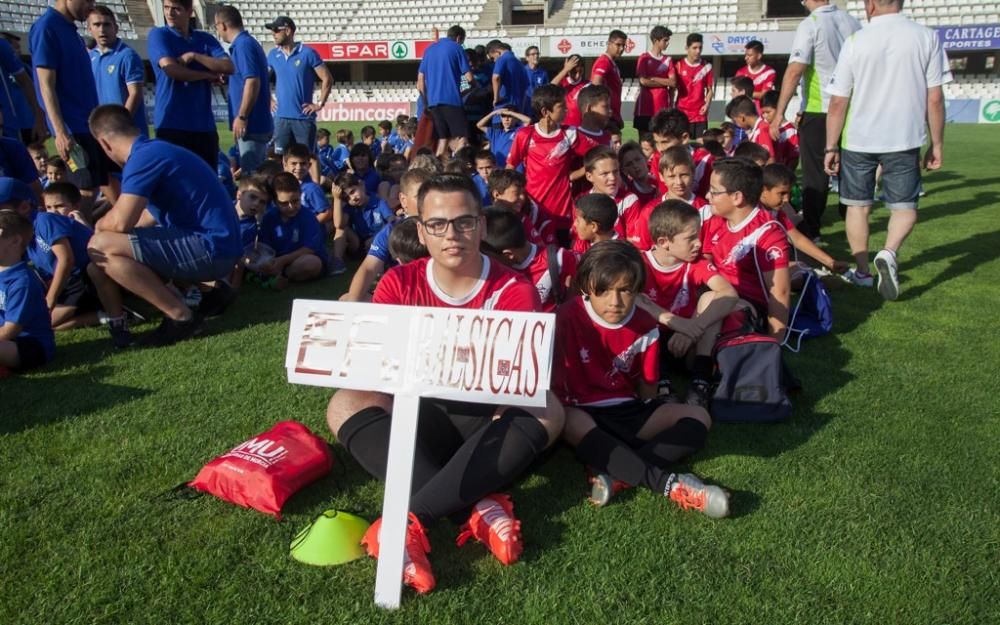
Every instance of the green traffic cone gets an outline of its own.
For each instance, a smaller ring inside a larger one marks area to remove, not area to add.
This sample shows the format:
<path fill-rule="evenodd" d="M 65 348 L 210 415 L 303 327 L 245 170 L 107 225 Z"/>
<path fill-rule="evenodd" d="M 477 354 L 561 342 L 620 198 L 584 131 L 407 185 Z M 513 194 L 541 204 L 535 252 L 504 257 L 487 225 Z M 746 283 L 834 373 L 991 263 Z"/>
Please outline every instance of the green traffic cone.
<path fill-rule="evenodd" d="M 321 566 L 329 566 L 341 564 L 363 557 L 365 553 L 360 542 L 370 524 L 363 519 L 351 514 L 334 510 L 327 510 L 306 527 L 293 539 L 290 549 L 291 557 L 306 564 Z"/>

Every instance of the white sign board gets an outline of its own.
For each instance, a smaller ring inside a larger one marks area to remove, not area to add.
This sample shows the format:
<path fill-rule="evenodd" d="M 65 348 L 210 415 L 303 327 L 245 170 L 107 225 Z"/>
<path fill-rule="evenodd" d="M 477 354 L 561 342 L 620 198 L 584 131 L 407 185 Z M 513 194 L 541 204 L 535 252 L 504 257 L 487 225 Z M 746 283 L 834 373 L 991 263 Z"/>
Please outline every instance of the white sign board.
<path fill-rule="evenodd" d="M 382 607 L 397 608 L 400 602 L 405 541 L 420 397 L 430 397 L 500 405 L 545 406 L 550 377 L 555 321 L 553 314 L 396 306 L 317 300 L 294 300 L 286 357 L 288 380 L 292 383 L 348 389 L 385 392 L 394 397 L 374 603 Z"/>

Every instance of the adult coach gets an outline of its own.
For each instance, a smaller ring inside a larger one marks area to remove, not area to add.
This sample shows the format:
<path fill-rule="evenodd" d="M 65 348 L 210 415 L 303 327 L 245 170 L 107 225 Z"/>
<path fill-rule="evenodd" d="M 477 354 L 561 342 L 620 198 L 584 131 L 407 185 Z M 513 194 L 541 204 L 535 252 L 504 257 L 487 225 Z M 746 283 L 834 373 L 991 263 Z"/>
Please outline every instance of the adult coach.
<path fill-rule="evenodd" d="M 266 26 L 272 33 L 275 46 L 267 55 L 268 66 L 275 73 L 275 103 L 271 104 L 275 116 L 274 129 L 275 151 L 281 155 L 292 142 L 308 146 L 311 151 L 315 152 L 317 126 L 316 115 L 324 106 L 329 96 L 333 83 L 332 75 L 316 51 L 295 41 L 296 26 L 293 20 L 286 16 L 280 16 Z M 319 104 L 312 101 L 317 77 L 320 81 Z"/>
<path fill-rule="evenodd" d="M 612 30 L 609 34 L 606 49 L 595 61 L 591 69 L 590 82 L 597 85 L 603 85 L 609 90 L 612 113 L 612 118 L 619 129 L 624 126 L 621 114 L 622 88 L 622 78 L 617 61 L 624 53 L 627 42 L 627 35 L 619 30 Z"/>
<path fill-rule="evenodd" d="M 203 321 L 176 293 L 165 286 L 164 280 L 198 283 L 223 279 L 231 272 L 242 250 L 237 219 L 231 200 L 216 176 L 215 170 L 190 151 L 161 140 L 150 140 L 140 136 L 128 111 L 120 105 L 101 105 L 90 115 L 90 130 L 109 157 L 123 168 L 121 195 L 107 214 L 95 224 L 95 232 L 88 247 L 91 259 L 88 270 L 104 309 L 110 317 L 109 330 L 116 347 L 127 347 L 133 343 L 123 315 L 121 288 L 130 291 L 162 311 L 164 318 L 160 326 L 144 343 L 151 346 L 167 345 L 192 337 L 200 331 Z"/>
<path fill-rule="evenodd" d="M 487 43 L 487 56 L 494 64 L 491 81 L 493 96 L 492 104 L 494 109 L 510 106 L 522 114 L 531 116 L 530 103 L 526 99 L 531 91 L 530 77 L 526 68 L 517 58 L 514 54 L 510 45 L 499 40 L 493 40 Z"/>
<path fill-rule="evenodd" d="M 132 114 L 134 123 L 142 136 L 148 137 L 148 125 L 144 101 L 143 86 L 145 78 L 145 72 L 142 60 L 136 51 L 127 45 L 118 37 L 119 29 L 115 14 L 106 6 L 96 5 L 87 18 L 88 29 L 96 44 L 90 52 L 90 59 L 100 104 L 121 104 Z"/>
<path fill-rule="evenodd" d="M 438 140 L 436 154 L 443 157 L 449 147 L 454 152 L 467 144 L 468 124 L 462 104 L 460 81 L 464 77 L 472 88 L 475 83 L 463 45 L 466 36 L 465 29 L 456 25 L 449 28 L 445 38 L 440 39 L 426 49 L 418 69 L 417 88 L 424 102 L 425 110 L 431 117 Z"/>
<path fill-rule="evenodd" d="M 209 34 L 192 28 L 193 0 L 164 0 L 163 8 L 166 25 L 152 29 L 148 37 L 148 52 L 156 80 L 156 90 L 154 124 L 157 138 L 193 151 L 214 169 L 218 161 L 219 141 L 212 105 L 212 87 L 222 81 L 222 75 L 234 73 L 234 66 L 217 40 Z"/>
<path fill-rule="evenodd" d="M 410 502 L 411 522 L 408 529 L 404 582 L 425 593 L 433 588 L 434 579 L 422 545 L 426 543 L 422 526 L 455 514 L 480 514 L 490 526 L 501 521 L 497 544 L 488 540 L 492 552 L 506 565 L 517 559 L 521 550 L 520 532 L 506 496 L 493 494 L 511 485 L 544 449 L 557 440 L 563 425 L 562 407 L 550 392 L 549 405 L 543 410 L 439 400 L 422 400 Z M 433 177 L 422 184 L 418 196 L 418 235 L 431 256 L 388 270 L 374 293 L 372 303 L 465 309 L 538 312 L 540 304 L 535 286 L 514 271 L 480 253 L 479 248 L 486 224 L 476 187 L 467 176 L 445 174 Z M 339 389 L 328 404 L 327 422 L 339 441 L 369 473 L 379 479 L 385 479 L 393 397 L 388 394 Z M 377 536 L 366 537 L 370 554 L 378 554 Z"/>
<path fill-rule="evenodd" d="M 535 88 L 549 83 L 550 77 L 547 70 L 540 65 L 540 51 L 538 47 L 533 45 L 528 47 L 525 52 L 525 68 L 528 74 L 529 80 L 529 91 L 526 98 L 528 108 L 530 109 L 530 100 Z M 530 111 L 525 114 L 532 115 Z"/>
<path fill-rule="evenodd" d="M 828 174 L 840 174 L 840 199 L 846 207 L 846 234 L 861 278 L 869 275 L 868 257 L 869 215 L 874 199 L 877 166 L 882 165 L 882 186 L 886 207 L 890 212 L 886 243 L 873 260 L 879 275 L 878 290 L 887 301 L 898 298 L 897 253 L 917 221 L 917 205 L 920 188 L 920 150 L 929 129 L 930 140 L 923 164 L 929 171 L 942 166 L 945 109 L 942 85 L 951 81 L 949 63 L 936 33 L 901 14 L 903 0 L 866 0 L 865 7 L 870 24 L 846 41 L 827 90 L 830 96 L 826 127 L 825 165 Z M 850 125 L 845 130 L 845 119 L 849 105 L 852 112 Z"/>
<path fill-rule="evenodd" d="M 772 140 L 777 140 L 785 120 L 787 106 L 801 80 L 802 116 L 798 126 L 800 146 L 803 221 L 798 226 L 802 233 L 813 239 L 820 237 L 821 219 L 827 203 L 829 179 L 823 166 L 827 114 L 829 97 L 826 87 L 832 77 L 843 42 L 853 33 L 861 28 L 856 19 L 825 0 L 803 0 L 803 4 L 811 14 L 798 25 L 788 65 L 785 71 L 774 119 L 770 127 Z"/>
<path fill-rule="evenodd" d="M 650 31 L 650 49 L 642 54 L 637 61 L 636 72 L 640 86 L 634 114 L 634 128 L 641 133 L 649 131 L 649 120 L 658 112 L 672 107 L 671 89 L 676 86 L 676 71 L 671 59 L 665 52 L 672 35 L 670 28 L 658 25 Z"/>
<path fill-rule="evenodd" d="M 267 156 L 267 145 L 273 133 L 274 126 L 270 111 L 271 97 L 267 58 L 260 43 L 244 30 L 243 18 L 236 7 L 224 4 L 215 13 L 214 24 L 219 38 L 230 45 L 229 52 L 235 71 L 229 79 L 228 108 L 230 126 L 240 154 L 240 168 L 244 175 L 253 173 Z"/>

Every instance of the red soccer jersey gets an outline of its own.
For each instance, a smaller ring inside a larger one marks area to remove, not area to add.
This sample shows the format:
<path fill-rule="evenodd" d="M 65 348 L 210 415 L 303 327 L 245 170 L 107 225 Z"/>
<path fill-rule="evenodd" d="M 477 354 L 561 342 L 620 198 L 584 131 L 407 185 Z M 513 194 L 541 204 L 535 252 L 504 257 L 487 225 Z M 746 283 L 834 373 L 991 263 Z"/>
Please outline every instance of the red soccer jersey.
<path fill-rule="evenodd" d="M 760 209 L 768 212 L 772 217 L 776 221 L 780 224 L 787 234 L 796 229 L 795 225 L 783 209 L 772 210 L 768 209 L 762 205 L 758 205 Z"/>
<path fill-rule="evenodd" d="M 703 225 L 702 232 L 703 245 L 701 253 L 710 258 L 720 272 L 734 287 L 741 297 L 763 308 L 767 305 L 768 295 L 764 290 L 763 274 L 789 265 L 789 251 L 785 232 L 767 211 L 756 208 L 739 224 L 731 227 L 723 217 L 714 216 Z"/>
<path fill-rule="evenodd" d="M 672 99 L 669 87 L 646 87 L 640 86 L 639 94 L 637 99 L 635 111 L 635 116 L 654 116 L 658 111 L 672 108 Z M 665 79 L 675 74 L 675 68 L 670 57 L 665 55 L 657 58 L 648 52 L 644 52 L 637 61 L 636 72 L 638 78 L 654 78 Z"/>
<path fill-rule="evenodd" d="M 522 213 L 522 222 L 524 226 L 524 230 L 529 242 L 544 246 L 557 242 L 555 223 L 551 216 L 540 209 L 537 203 L 530 199 L 526 200 L 530 203 L 528 210 Z"/>
<path fill-rule="evenodd" d="M 654 244 L 649 228 L 649 223 L 651 214 L 659 204 L 668 199 L 667 194 L 645 203 L 624 217 L 626 225 L 626 238 L 641 251 L 649 250 Z M 703 222 L 711 215 L 711 208 L 706 199 L 693 195 L 685 201 L 698 210 Z"/>
<path fill-rule="evenodd" d="M 648 187 L 635 180 L 627 179 L 627 187 L 630 192 L 636 195 L 640 203 L 644 205 L 656 198 L 659 194 L 659 190 L 655 180 L 647 178 Z"/>
<path fill-rule="evenodd" d="M 541 307 L 536 290 L 527 280 L 513 270 L 499 263 L 491 261 L 488 256 L 483 256 L 483 269 L 476 286 L 464 297 L 456 299 L 445 293 L 437 284 L 433 276 L 433 259 L 426 257 L 390 269 L 379 282 L 372 298 L 372 303 L 434 307 L 537 312 Z"/>
<path fill-rule="evenodd" d="M 704 259 L 700 259 L 692 263 L 679 263 L 669 267 L 661 266 L 655 258 L 652 250 L 648 250 L 643 255 L 647 271 L 647 278 L 644 291 L 647 296 L 661 307 L 676 315 L 690 319 L 696 314 L 699 289 L 714 277 L 719 275 L 718 271 L 712 263 Z"/>
<path fill-rule="evenodd" d="M 577 127 L 581 122 L 581 114 L 578 107 L 578 97 L 580 90 L 589 85 L 589 82 L 582 80 L 578 83 L 574 84 L 570 83 L 567 78 L 562 80 L 561 85 L 566 91 L 565 100 L 566 115 L 563 121 L 563 125 Z"/>
<path fill-rule="evenodd" d="M 695 195 L 702 198 L 707 197 L 709 190 L 711 174 L 713 170 L 714 158 L 710 152 L 703 148 L 692 145 L 689 147 L 695 167 L 693 174 L 693 187 Z M 651 176 L 655 179 L 659 192 L 664 195 L 667 191 L 666 184 L 661 178 L 658 167 L 659 159 L 659 154 L 655 153 L 649 160 Z"/>
<path fill-rule="evenodd" d="M 650 315 L 637 307 L 619 324 L 610 324 L 599 317 L 593 310 L 589 302 L 578 296 L 561 305 L 557 313 L 555 354 L 553 364 L 553 380 L 552 389 L 564 404 L 586 406 L 609 406 L 636 399 L 638 383 L 656 384 L 659 378 L 659 333 L 657 321 Z"/>
<path fill-rule="evenodd" d="M 777 143 L 774 144 L 775 154 L 775 160 L 780 163 L 785 165 L 794 171 L 798 164 L 799 160 L 799 138 L 795 126 L 790 122 L 786 122 L 781 126 Z"/>
<path fill-rule="evenodd" d="M 571 250 L 578 258 L 587 252 L 593 244 L 591 242 L 576 238 L 575 231 L 572 231 L 573 238 Z M 615 241 L 620 238 L 618 231 L 614 231 L 610 239 Z"/>
<path fill-rule="evenodd" d="M 776 71 L 768 65 L 762 64 L 756 72 L 752 71 L 749 66 L 745 65 L 736 71 L 736 76 L 745 76 L 751 79 L 754 84 L 754 92 L 764 92 L 773 90 L 777 76 Z M 760 98 L 754 98 L 759 114 L 760 108 Z"/>
<path fill-rule="evenodd" d="M 610 146 L 611 140 L 611 133 L 605 130 L 596 133 L 581 127 L 577 127 L 578 135 L 578 142 L 574 150 L 576 156 L 573 163 L 572 169 L 575 171 L 583 167 L 584 158 L 588 151 L 598 146 Z M 574 198 L 590 192 L 592 185 L 585 177 L 581 177 L 572 183 L 572 194 Z"/>
<path fill-rule="evenodd" d="M 622 125 L 621 109 L 622 93 L 622 80 L 619 68 L 613 59 L 605 53 L 602 53 L 593 64 L 591 72 L 591 83 L 598 76 L 603 77 L 603 85 L 607 87 L 610 93 L 610 104 L 612 111 L 612 117 L 618 124 L 620 128 Z"/>
<path fill-rule="evenodd" d="M 714 86 L 714 78 L 712 65 L 703 59 L 697 65 L 692 65 L 684 58 L 675 64 L 677 76 L 677 97 L 676 108 L 685 113 L 691 123 L 707 122 L 707 109 L 704 113 L 700 110 L 706 105 L 706 90 Z"/>
<path fill-rule="evenodd" d="M 771 158 L 775 158 L 775 147 L 770 135 L 770 126 L 762 117 L 758 117 L 756 122 L 752 128 L 747 132 L 747 139 L 752 142 L 756 143 L 767 149 Z"/>
<path fill-rule="evenodd" d="M 532 245 L 531 251 L 526 259 L 521 263 L 512 267 L 516 271 L 528 279 L 536 288 L 540 299 L 543 312 L 554 312 L 557 304 L 553 291 L 552 275 L 549 271 L 549 248 L 545 246 Z M 553 248 L 556 252 L 556 264 L 558 272 L 559 281 L 565 291 L 566 278 L 576 275 L 577 261 L 575 254 L 568 250 L 561 248 Z"/>
<path fill-rule="evenodd" d="M 535 125 L 529 125 L 520 129 L 516 134 L 507 161 L 507 167 L 517 167 L 523 163 L 525 167 L 526 191 L 531 198 L 536 201 L 543 210 L 559 220 L 566 228 L 572 220 L 573 210 L 571 188 L 569 177 L 572 169 L 576 146 L 579 140 L 579 134 L 575 128 L 563 126 L 550 135 L 546 135 Z"/>

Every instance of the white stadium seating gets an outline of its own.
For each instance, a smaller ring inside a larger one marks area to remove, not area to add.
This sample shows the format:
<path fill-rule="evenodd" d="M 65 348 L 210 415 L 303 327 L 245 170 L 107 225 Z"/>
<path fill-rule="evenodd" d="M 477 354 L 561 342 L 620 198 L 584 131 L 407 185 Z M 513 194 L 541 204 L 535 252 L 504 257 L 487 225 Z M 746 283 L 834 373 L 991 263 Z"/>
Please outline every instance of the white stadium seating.
<path fill-rule="evenodd" d="M 49 4 L 46 0 L 3 0 L 0 4 L 0 31 L 28 32 L 33 22 L 45 11 Z M 99 0 L 99 4 L 105 5 L 116 14 L 120 27 L 120 36 L 124 39 L 137 39 L 137 33 L 131 16 L 124 0 Z M 86 35 L 86 29 L 81 25 L 79 30 L 82 35 Z M 27 51 L 26 41 L 23 45 L 23 51 Z"/>

